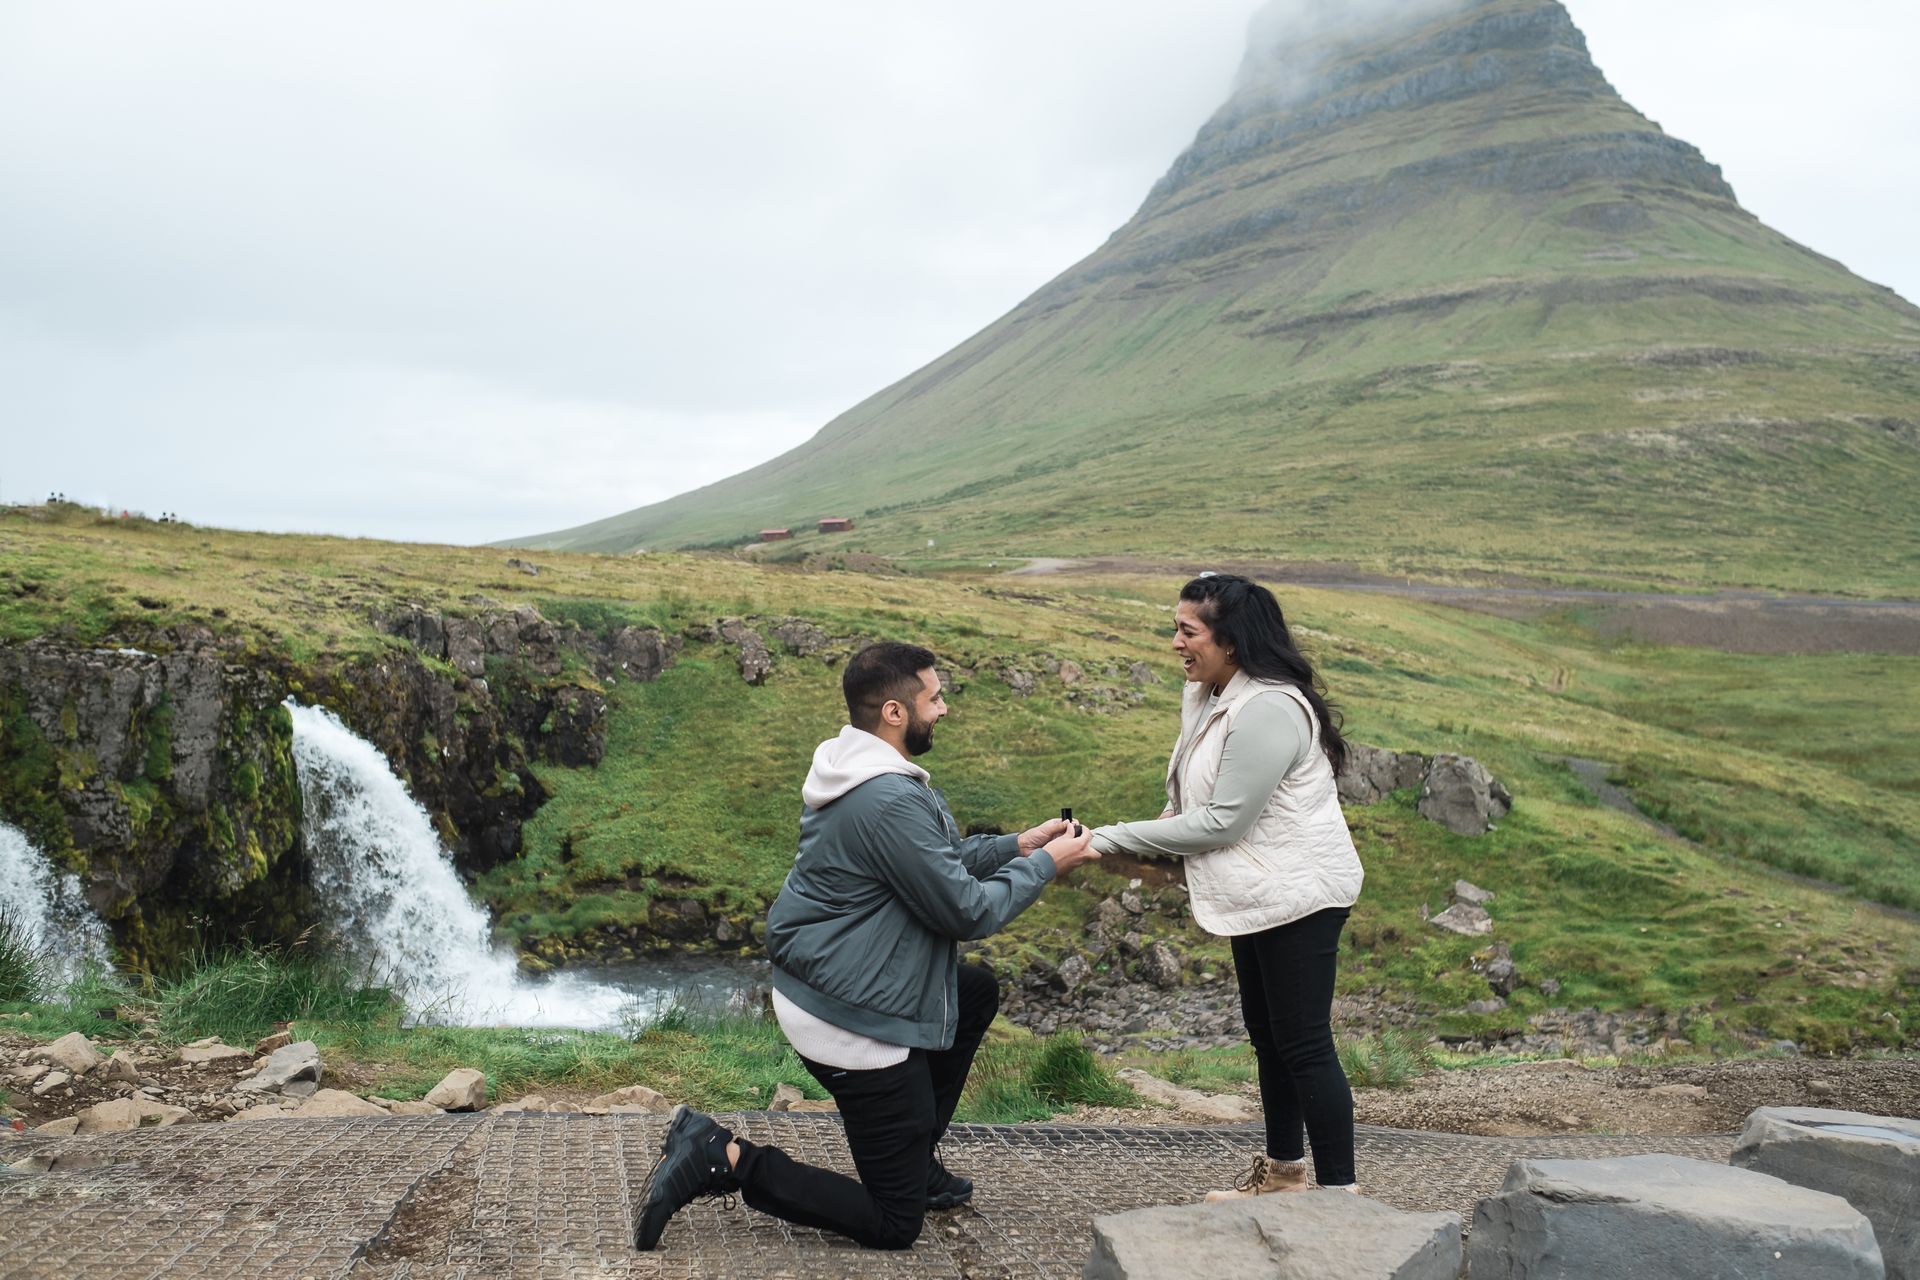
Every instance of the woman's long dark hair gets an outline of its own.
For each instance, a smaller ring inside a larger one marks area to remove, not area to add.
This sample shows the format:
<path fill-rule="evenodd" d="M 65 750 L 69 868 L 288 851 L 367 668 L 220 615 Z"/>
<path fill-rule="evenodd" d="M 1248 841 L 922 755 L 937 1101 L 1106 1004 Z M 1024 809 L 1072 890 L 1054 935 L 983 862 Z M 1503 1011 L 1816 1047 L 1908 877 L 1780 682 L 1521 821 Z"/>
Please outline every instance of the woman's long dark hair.
<path fill-rule="evenodd" d="M 1321 745 L 1336 775 L 1343 769 L 1347 753 L 1337 708 L 1324 697 L 1325 685 L 1295 644 L 1276 598 L 1269 589 L 1239 575 L 1207 574 L 1189 581 L 1181 590 L 1179 599 L 1192 603 L 1212 631 L 1216 641 L 1228 649 L 1239 667 L 1254 678 L 1293 684 L 1303 693 L 1319 721 Z"/>

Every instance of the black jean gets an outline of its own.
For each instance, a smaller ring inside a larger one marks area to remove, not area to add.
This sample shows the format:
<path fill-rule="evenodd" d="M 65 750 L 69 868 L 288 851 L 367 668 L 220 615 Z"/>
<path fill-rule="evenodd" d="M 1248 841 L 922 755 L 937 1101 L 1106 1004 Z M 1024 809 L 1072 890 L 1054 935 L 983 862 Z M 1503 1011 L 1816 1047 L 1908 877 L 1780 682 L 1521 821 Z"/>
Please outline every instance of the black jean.
<path fill-rule="evenodd" d="M 1256 1058 L 1266 1131 L 1267 1154 L 1274 1159 L 1299 1160 L 1305 1156 L 1304 1136 L 1311 1146 L 1317 1182 L 1324 1187 L 1354 1183 L 1353 1097 L 1335 1048 L 1330 1022 L 1339 935 L 1349 915 L 1347 908 L 1334 908 L 1258 933 L 1230 939 L 1246 1025 Z"/>
<path fill-rule="evenodd" d="M 796 1161 L 778 1148 L 739 1141 L 740 1156 L 734 1171 L 748 1206 L 786 1221 L 836 1232 L 870 1248 L 906 1249 L 918 1238 L 926 1211 L 929 1172 L 935 1146 L 947 1130 L 979 1044 L 998 1009 L 999 991 L 991 972 L 978 966 L 960 965 L 958 979 L 958 1024 L 953 1046 L 936 1052 L 914 1048 L 904 1062 L 877 1070 L 842 1070 L 802 1059 L 805 1066 L 830 1093 L 839 1108 L 858 1179 Z"/>

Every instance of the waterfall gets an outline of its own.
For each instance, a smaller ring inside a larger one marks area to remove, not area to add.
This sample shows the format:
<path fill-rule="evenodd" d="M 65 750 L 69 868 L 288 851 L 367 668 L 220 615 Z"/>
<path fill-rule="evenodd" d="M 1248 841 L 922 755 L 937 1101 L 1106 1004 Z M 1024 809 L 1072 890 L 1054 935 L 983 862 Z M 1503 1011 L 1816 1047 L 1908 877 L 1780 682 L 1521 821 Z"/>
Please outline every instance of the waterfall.
<path fill-rule="evenodd" d="M 24 931 L 29 945 L 47 958 L 52 985 L 63 988 L 90 966 L 110 968 L 111 960 L 107 930 L 87 903 L 77 877 L 69 873 L 56 874 L 43 853 L 17 828 L 0 820 L 0 912 Z"/>
<path fill-rule="evenodd" d="M 379 751 L 325 709 L 288 702 L 294 725 L 294 758 L 305 810 L 304 832 L 320 911 L 355 963 L 367 966 L 375 980 L 395 986 L 417 1020 L 455 1024 L 608 1028 L 618 1025 L 629 998 L 622 990 L 564 974 L 534 981 L 519 973 L 513 952 L 492 944 L 489 917 L 468 895 L 425 810 L 411 797 Z"/>

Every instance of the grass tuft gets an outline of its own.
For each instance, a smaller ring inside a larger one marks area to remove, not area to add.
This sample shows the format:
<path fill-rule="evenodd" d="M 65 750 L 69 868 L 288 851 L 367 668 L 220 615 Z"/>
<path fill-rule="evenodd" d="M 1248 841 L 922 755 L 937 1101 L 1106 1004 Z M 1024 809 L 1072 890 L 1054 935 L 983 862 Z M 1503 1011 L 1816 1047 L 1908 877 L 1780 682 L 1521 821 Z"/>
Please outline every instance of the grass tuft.
<path fill-rule="evenodd" d="M 246 1043 L 270 1033 L 278 1022 L 314 1020 L 350 1026 L 398 1020 L 400 1004 L 389 988 L 354 980 L 341 966 L 298 950 L 250 946 L 200 958 L 178 977 L 158 983 L 154 997 L 154 1010 L 161 1035 L 182 1042 L 215 1034 L 231 1042 Z"/>
<path fill-rule="evenodd" d="M 1339 1059 L 1351 1085 L 1357 1088 L 1394 1088 L 1404 1086 L 1433 1066 L 1433 1058 L 1425 1045 L 1403 1031 L 1388 1029 L 1381 1032 L 1346 1041 L 1338 1046 Z"/>
<path fill-rule="evenodd" d="M 45 953 L 28 933 L 25 926 L 4 909 L 0 907 L 0 1004 L 32 1002 L 45 993 L 49 978 L 49 969 Z"/>

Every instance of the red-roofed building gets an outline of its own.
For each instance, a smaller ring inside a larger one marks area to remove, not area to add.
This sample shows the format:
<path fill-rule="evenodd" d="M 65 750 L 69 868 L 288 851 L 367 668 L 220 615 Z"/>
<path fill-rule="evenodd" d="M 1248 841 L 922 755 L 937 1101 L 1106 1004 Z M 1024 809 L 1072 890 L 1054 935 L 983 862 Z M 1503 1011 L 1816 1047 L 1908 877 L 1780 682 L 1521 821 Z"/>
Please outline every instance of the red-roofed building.
<path fill-rule="evenodd" d="M 850 531 L 855 527 L 852 518 L 838 517 L 821 518 L 818 523 L 819 531 L 823 533 L 844 532 Z"/>
<path fill-rule="evenodd" d="M 792 535 L 790 528 L 776 528 L 772 529 L 761 529 L 758 539 L 763 543 L 789 539 Z"/>

